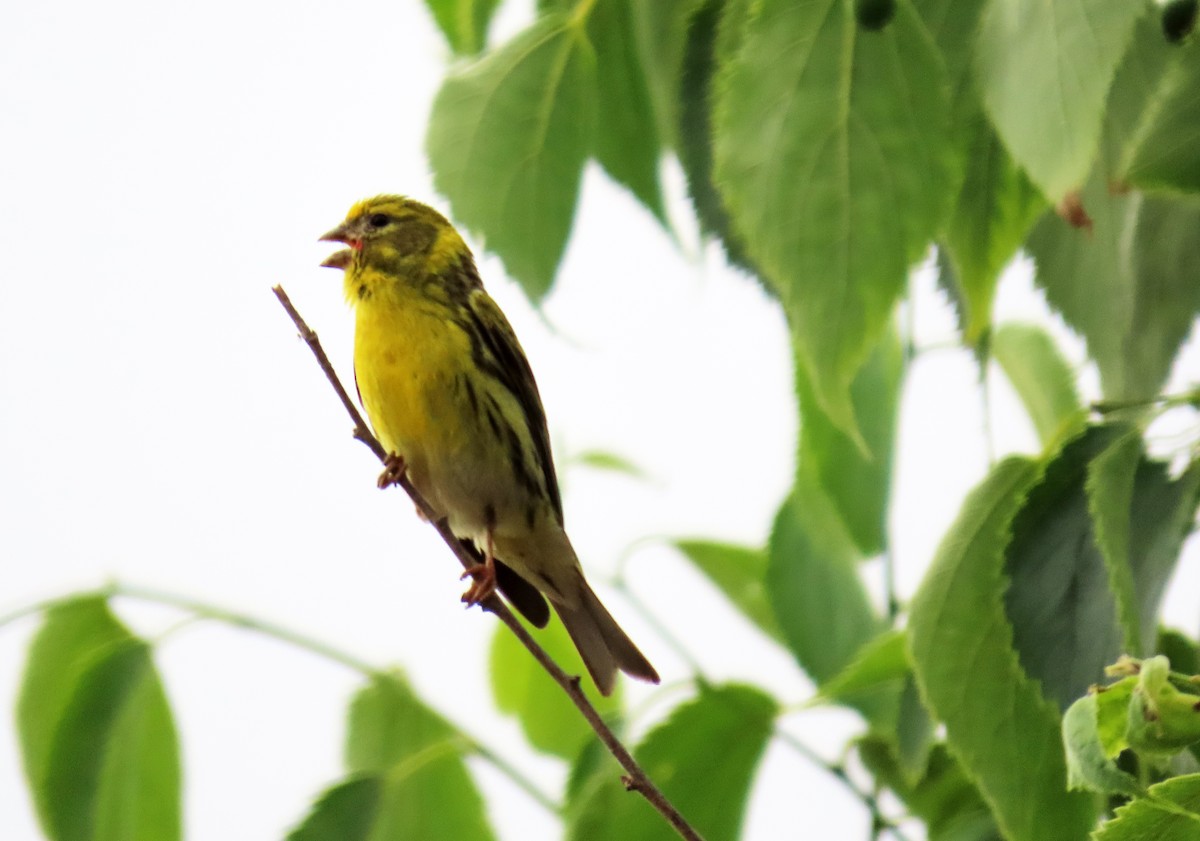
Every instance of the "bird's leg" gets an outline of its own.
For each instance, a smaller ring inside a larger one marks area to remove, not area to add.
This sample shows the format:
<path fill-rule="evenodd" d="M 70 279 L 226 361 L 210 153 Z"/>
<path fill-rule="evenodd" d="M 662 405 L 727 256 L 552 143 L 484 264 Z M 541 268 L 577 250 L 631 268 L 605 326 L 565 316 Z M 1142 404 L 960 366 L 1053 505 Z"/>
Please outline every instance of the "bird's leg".
<path fill-rule="evenodd" d="M 378 479 L 377 484 L 380 489 L 385 489 L 392 485 L 399 484 L 406 471 L 406 464 L 404 458 L 397 453 L 389 453 L 384 462 L 384 469 L 381 473 Z"/>
<path fill-rule="evenodd" d="M 496 571 L 494 555 L 493 529 L 489 526 L 487 533 L 486 548 L 484 562 L 467 569 L 460 578 L 472 577 L 473 581 L 470 587 L 462 596 L 462 600 L 469 607 L 479 604 L 489 598 L 496 591 Z"/>

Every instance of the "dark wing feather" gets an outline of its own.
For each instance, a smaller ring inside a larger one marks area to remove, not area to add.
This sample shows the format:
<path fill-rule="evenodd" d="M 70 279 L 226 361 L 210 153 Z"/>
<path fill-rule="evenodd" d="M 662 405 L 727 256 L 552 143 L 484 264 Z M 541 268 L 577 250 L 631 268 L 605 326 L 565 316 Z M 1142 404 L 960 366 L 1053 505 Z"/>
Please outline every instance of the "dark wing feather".
<path fill-rule="evenodd" d="M 470 292 L 467 309 L 470 321 L 468 332 L 471 337 L 474 360 L 479 368 L 502 384 L 517 400 L 522 410 L 533 445 L 546 492 L 561 525 L 563 518 L 561 498 L 550 448 L 549 435 L 544 412 L 532 370 L 512 328 L 500 309 L 481 287 Z"/>

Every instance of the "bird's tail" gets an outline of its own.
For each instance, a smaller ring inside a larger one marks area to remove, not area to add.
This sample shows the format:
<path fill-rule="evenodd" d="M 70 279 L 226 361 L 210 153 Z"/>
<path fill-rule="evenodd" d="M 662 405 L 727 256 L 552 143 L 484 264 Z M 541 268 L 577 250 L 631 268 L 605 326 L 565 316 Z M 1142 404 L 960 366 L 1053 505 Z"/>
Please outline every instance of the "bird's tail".
<path fill-rule="evenodd" d="M 550 599 L 598 688 L 604 696 L 611 694 L 618 669 L 632 676 L 657 684 L 660 679 L 654 668 L 616 622 L 580 574 L 577 605 L 571 606 Z"/>

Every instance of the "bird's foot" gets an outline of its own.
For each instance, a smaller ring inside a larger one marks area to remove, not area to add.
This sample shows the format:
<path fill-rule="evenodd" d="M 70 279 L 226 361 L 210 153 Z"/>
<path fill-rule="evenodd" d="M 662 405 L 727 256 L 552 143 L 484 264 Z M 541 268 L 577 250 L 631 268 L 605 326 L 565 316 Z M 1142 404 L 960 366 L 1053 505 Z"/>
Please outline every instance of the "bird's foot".
<path fill-rule="evenodd" d="M 496 574 L 494 564 L 484 562 L 468 569 L 460 576 L 460 580 L 471 576 L 473 580 L 468 590 L 462 596 L 462 601 L 469 607 L 482 603 L 492 596 L 496 590 Z"/>
<path fill-rule="evenodd" d="M 404 458 L 397 453 L 389 453 L 384 462 L 384 469 L 378 478 L 377 485 L 380 489 L 385 489 L 392 485 L 399 484 L 406 472 L 406 464 Z"/>

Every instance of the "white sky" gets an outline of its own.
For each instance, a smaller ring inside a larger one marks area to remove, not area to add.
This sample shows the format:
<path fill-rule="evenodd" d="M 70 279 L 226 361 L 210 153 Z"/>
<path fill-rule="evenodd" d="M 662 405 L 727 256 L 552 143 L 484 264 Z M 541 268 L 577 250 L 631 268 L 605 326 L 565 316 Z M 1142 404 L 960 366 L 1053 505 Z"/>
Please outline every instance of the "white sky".
<path fill-rule="evenodd" d="M 428 701 L 556 794 L 565 768 L 527 749 L 514 722 L 492 715 L 484 670 L 492 618 L 461 610 L 457 566 L 400 493 L 374 490 L 377 469 L 269 289 L 282 282 L 347 377 L 352 320 L 341 298 L 340 274 L 317 266 L 330 249 L 316 241 L 358 197 L 400 191 L 447 207 L 433 192 L 421 148 L 427 111 L 446 64 L 443 43 L 418 0 L 354 0 L 344 3 L 215 0 L 204 4 L 117 0 L 110 3 L 8 3 L 0 13 L 0 236 L 5 264 L 0 297 L 0 612 L 111 579 L 178 592 L 295 628 L 378 664 L 399 663 Z M 563 466 L 567 523 L 594 584 L 670 684 L 687 676 L 671 649 L 603 582 L 623 553 L 644 536 L 688 534 L 759 544 L 790 482 L 795 426 L 784 322 L 754 283 L 725 269 L 715 249 L 698 249 L 677 172 L 668 166 L 666 180 L 685 255 L 630 197 L 591 167 L 559 286 L 539 317 L 492 257 L 480 261 L 486 284 L 514 323 L 539 378 L 560 465 L 589 448 L 620 452 L 653 477 L 649 483 Z M 174 631 L 157 651 L 183 740 L 188 838 L 236 841 L 279 837 L 303 816 L 313 796 L 339 777 L 344 707 L 360 679 L 343 668 L 274 641 L 209 622 Z M 974 370 L 967 353 L 931 352 L 912 371 L 905 397 L 893 529 L 902 594 L 910 594 L 964 494 L 987 470 Z M 795 704 L 812 692 L 788 654 L 762 641 L 672 552 L 646 543 L 631 556 L 631 585 L 716 678 L 750 681 Z M 823 837 L 864 837 L 867 817 L 836 783 L 781 746 L 772 747 L 750 810 L 746 838 L 774 839 L 801 806 Z M 556 821 L 486 766 L 474 766 L 504 839 L 555 839 Z M 11 727 L 0 727 L 0 820 L 5 839 L 37 839 Z M 831 757 L 857 723 L 851 714 L 816 711 L 789 716 L 787 728 Z M 996 382 L 994 436 L 998 451 L 1034 449 L 1034 435 L 1002 382 Z M 0 628 L 0 704 L 12 703 L 33 620 Z M 922 344 L 952 339 L 952 320 L 925 276 L 918 283 L 916 322 Z M 1002 316 L 1045 317 L 1024 268 L 1007 281 L 998 304 Z M 179 614 L 122 601 L 120 614 L 152 636 L 171 628 Z M 666 708 L 651 689 L 627 686 L 642 730 Z M 497 26 L 502 37 L 519 27 L 533 4 L 509 1 Z M 1196 628 L 1194 605 L 1176 594 L 1170 608 L 1184 628 Z M 1176 380 L 1196 379 L 1194 353 Z"/>

